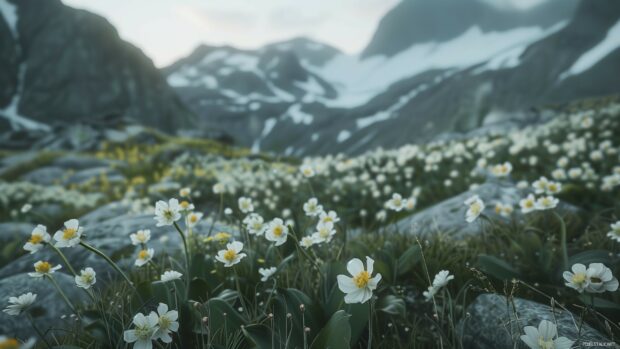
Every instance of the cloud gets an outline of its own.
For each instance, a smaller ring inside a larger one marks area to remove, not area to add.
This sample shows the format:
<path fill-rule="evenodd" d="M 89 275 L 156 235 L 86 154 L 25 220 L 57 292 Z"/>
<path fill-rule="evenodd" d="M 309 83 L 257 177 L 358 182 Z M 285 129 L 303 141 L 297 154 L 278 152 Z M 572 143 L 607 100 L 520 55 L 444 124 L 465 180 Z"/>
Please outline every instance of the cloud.
<path fill-rule="evenodd" d="M 273 9 L 268 17 L 268 21 L 274 28 L 279 30 L 316 28 L 320 26 L 324 23 L 329 20 L 330 16 L 329 14 L 322 11 L 318 12 L 310 13 L 307 11 L 302 11 L 299 7 L 289 6 L 284 6 Z"/>
<path fill-rule="evenodd" d="M 196 27 L 211 30 L 244 31 L 251 27 L 256 25 L 257 19 L 252 13 L 242 10 L 232 10 L 212 8 L 208 9 L 197 6 L 185 5 L 181 5 L 176 8 L 176 13 L 181 17 L 187 20 Z"/>

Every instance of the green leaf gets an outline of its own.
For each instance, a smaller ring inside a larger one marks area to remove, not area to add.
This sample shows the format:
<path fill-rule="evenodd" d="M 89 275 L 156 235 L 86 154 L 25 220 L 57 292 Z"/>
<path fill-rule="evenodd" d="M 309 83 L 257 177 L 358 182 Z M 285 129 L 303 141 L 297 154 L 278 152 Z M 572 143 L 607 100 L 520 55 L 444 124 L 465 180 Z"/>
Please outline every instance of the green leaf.
<path fill-rule="evenodd" d="M 331 318 L 328 322 L 325 327 L 323 327 L 316 337 L 311 346 L 311 349 L 346 349 L 350 348 L 351 332 L 349 321 L 350 316 L 343 310 L 338 310 Z"/>
<path fill-rule="evenodd" d="M 200 278 L 196 278 L 191 280 L 189 288 L 189 299 L 201 302 L 205 302 L 208 298 L 209 290 L 209 286 L 206 280 Z"/>
<path fill-rule="evenodd" d="M 589 251 L 584 251 L 574 255 L 569 258 L 569 266 L 572 266 L 573 264 L 580 263 L 586 265 L 586 267 L 591 263 L 602 263 L 606 265 L 612 264 L 612 260 L 610 256 L 610 252 L 605 250 L 587 250 Z"/>
<path fill-rule="evenodd" d="M 520 278 L 520 275 L 518 271 L 505 261 L 496 257 L 488 255 L 478 255 L 478 265 L 481 270 L 486 273 L 500 280 L 511 280 L 515 278 Z"/>
<path fill-rule="evenodd" d="M 408 272 L 421 260 L 421 256 L 420 249 L 419 245 L 413 245 L 405 251 L 399 258 L 397 262 L 397 270 L 399 276 L 404 274 Z"/>
<path fill-rule="evenodd" d="M 615 303 L 611 301 L 596 297 L 592 298 L 590 295 L 584 294 L 580 294 L 579 298 L 584 304 L 589 305 L 593 305 L 594 308 L 599 309 L 608 310 L 612 310 L 616 311 L 620 310 L 620 305 Z"/>
<path fill-rule="evenodd" d="M 268 327 L 264 325 L 260 324 L 255 324 L 246 326 L 242 329 L 245 336 L 251 340 L 255 344 L 258 349 L 266 349 L 279 348 L 281 347 L 281 343 L 278 336 L 273 335 L 273 331 Z"/>
<path fill-rule="evenodd" d="M 386 295 L 388 296 L 381 297 L 378 301 L 376 305 L 376 309 L 377 309 L 391 315 L 396 315 L 405 316 L 406 307 L 405 303 L 403 299 L 392 295 Z"/>
<path fill-rule="evenodd" d="M 206 304 L 205 314 L 208 314 L 209 319 L 208 328 L 209 326 L 209 331 L 215 339 L 224 339 L 234 333 L 241 330 L 241 326 L 245 324 L 244 320 L 238 312 L 232 308 L 229 304 L 222 300 L 217 298 L 211 298 Z"/>
<path fill-rule="evenodd" d="M 330 291 L 328 303 L 326 305 L 327 315 L 332 315 L 343 308 L 351 317 L 349 320 L 349 324 L 351 331 L 350 343 L 356 343 L 361 335 L 367 327 L 369 318 L 369 302 L 362 304 L 348 304 L 344 303 L 344 293 L 341 292 L 337 285 L 334 285 Z"/>

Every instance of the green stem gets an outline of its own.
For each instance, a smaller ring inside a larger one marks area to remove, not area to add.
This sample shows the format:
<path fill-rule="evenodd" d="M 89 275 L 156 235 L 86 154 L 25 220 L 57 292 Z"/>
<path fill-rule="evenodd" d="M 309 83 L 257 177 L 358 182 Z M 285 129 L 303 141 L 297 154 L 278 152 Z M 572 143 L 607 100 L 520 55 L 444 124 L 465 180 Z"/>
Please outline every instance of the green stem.
<path fill-rule="evenodd" d="M 71 302 L 55 280 L 51 275 L 47 275 L 47 276 L 53 285 L 61 296 L 65 302 L 69 307 L 73 313 L 75 313 L 80 320 L 81 322 L 81 317 L 79 313 Z"/>
<path fill-rule="evenodd" d="M 373 316 L 373 310 L 374 300 L 371 295 L 369 310 L 369 324 L 368 333 L 369 331 L 368 337 L 367 349 L 372 349 L 373 325 L 373 320 L 372 322 Z"/>
<path fill-rule="evenodd" d="M 92 252 L 103 258 L 109 264 L 122 276 L 131 287 L 135 290 L 135 287 L 131 281 L 125 273 L 121 270 L 119 266 L 106 255 L 102 252 L 94 247 L 82 241 L 80 241 L 80 245 Z"/>
<path fill-rule="evenodd" d="M 243 295 L 241 291 L 240 283 L 239 282 L 239 278 L 236 270 L 233 265 L 233 271 L 235 276 L 235 280 L 236 286 L 241 304 L 248 317 L 248 319 L 250 318 L 250 314 L 249 309 L 246 305 Z"/>
<path fill-rule="evenodd" d="M 38 328 L 35 323 L 33 318 L 32 317 L 29 313 L 26 313 L 26 315 L 29 320 L 31 324 L 31 325 L 37 334 L 45 344 L 47 348 L 52 348 L 50 344 L 48 342 L 43 334 Z"/>
<path fill-rule="evenodd" d="M 57 247 L 52 244 L 48 244 L 61 258 L 63 261 L 63 262 L 67 267 L 71 273 L 75 276 L 77 276 L 77 274 L 69 262 L 66 257 Z"/>
<path fill-rule="evenodd" d="M 176 222 L 173 222 L 174 226 L 180 235 L 183 243 L 185 253 L 186 271 L 186 294 L 189 295 L 190 281 L 191 277 L 190 276 L 190 269 L 191 263 L 187 241 L 185 235 L 180 228 Z"/>
<path fill-rule="evenodd" d="M 554 214 L 557 218 L 560 224 L 561 242 L 562 251 L 563 263 L 564 270 L 568 270 L 569 266 L 568 255 L 567 241 L 566 230 L 566 225 L 563 219 L 557 212 L 553 211 Z"/>

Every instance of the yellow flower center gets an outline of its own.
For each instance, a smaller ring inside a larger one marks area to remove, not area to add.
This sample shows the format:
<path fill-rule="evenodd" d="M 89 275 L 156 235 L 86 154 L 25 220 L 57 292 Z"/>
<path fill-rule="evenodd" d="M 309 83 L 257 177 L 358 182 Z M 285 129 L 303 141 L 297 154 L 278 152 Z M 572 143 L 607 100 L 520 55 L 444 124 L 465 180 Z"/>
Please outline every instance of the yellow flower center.
<path fill-rule="evenodd" d="M 172 220 L 172 219 L 174 215 L 172 211 L 170 210 L 164 210 L 163 214 L 164 218 L 166 218 L 168 220 Z"/>
<path fill-rule="evenodd" d="M 231 262 L 234 260 L 237 254 L 234 250 L 230 249 L 224 253 L 224 254 L 223 258 L 228 261 Z"/>
<path fill-rule="evenodd" d="M 187 209 L 190 205 L 190 203 L 189 202 L 184 200 L 184 201 L 181 202 L 180 205 L 183 209 Z"/>
<path fill-rule="evenodd" d="M 196 223 L 198 221 L 198 217 L 195 215 L 191 215 L 190 218 L 190 222 L 192 223 Z"/>
<path fill-rule="evenodd" d="M 495 211 L 498 215 L 499 214 L 502 212 L 502 206 L 498 205 L 496 205 L 495 207 Z"/>
<path fill-rule="evenodd" d="M 539 337 L 539 339 L 538 343 L 540 348 L 543 349 L 552 349 L 554 348 L 554 344 L 552 340 L 550 340 L 544 341 L 546 340 L 542 337 Z"/>
<path fill-rule="evenodd" d="M 331 216 L 325 216 L 323 219 L 324 224 L 325 223 L 334 221 L 333 220 Z"/>
<path fill-rule="evenodd" d="M 34 244 L 38 244 L 42 242 L 43 241 L 43 237 L 42 236 L 37 234 L 38 235 L 32 235 L 30 239 L 29 240 L 30 243 Z"/>
<path fill-rule="evenodd" d="M 283 233 L 283 227 L 281 226 L 276 226 L 273 230 L 273 234 L 278 237 L 280 237 Z"/>
<path fill-rule="evenodd" d="M 480 213 L 481 209 L 481 206 L 477 201 L 470 206 L 470 209 L 473 214 L 477 214 Z"/>
<path fill-rule="evenodd" d="M 572 282 L 576 284 L 582 284 L 585 282 L 586 278 L 586 274 L 584 273 L 575 273 L 572 277 Z"/>
<path fill-rule="evenodd" d="M 224 232 L 220 232 L 216 234 L 215 234 L 214 238 L 218 241 L 227 241 L 229 239 L 230 235 L 230 234 Z"/>
<path fill-rule="evenodd" d="M 0 342 L 0 349 L 17 349 L 20 347 L 19 343 L 16 339 L 10 338 L 9 338 Z"/>
<path fill-rule="evenodd" d="M 93 279 L 93 275 L 91 274 L 84 274 L 80 277 L 83 283 L 88 284 L 92 283 Z"/>
<path fill-rule="evenodd" d="M 148 258 L 149 256 L 148 250 L 141 250 L 138 254 L 138 258 L 144 260 Z"/>
<path fill-rule="evenodd" d="M 532 208 L 534 206 L 534 202 L 532 200 L 528 200 L 526 201 L 524 206 L 527 208 Z"/>
<path fill-rule="evenodd" d="M 51 264 L 47 262 L 39 262 L 35 267 L 35 271 L 39 273 L 43 273 L 44 274 L 49 272 L 51 268 Z"/>
<path fill-rule="evenodd" d="M 78 229 L 70 228 L 65 228 L 63 231 L 63 239 L 68 240 L 72 239 L 76 236 L 77 230 Z"/>
<path fill-rule="evenodd" d="M 169 319 L 165 316 L 160 316 L 159 319 L 159 327 L 164 330 L 169 328 L 171 323 L 170 319 Z"/>
<path fill-rule="evenodd" d="M 355 284 L 358 288 L 362 288 L 366 287 L 369 282 L 370 278 L 370 274 L 368 272 L 364 270 L 354 277 L 353 280 Z"/>

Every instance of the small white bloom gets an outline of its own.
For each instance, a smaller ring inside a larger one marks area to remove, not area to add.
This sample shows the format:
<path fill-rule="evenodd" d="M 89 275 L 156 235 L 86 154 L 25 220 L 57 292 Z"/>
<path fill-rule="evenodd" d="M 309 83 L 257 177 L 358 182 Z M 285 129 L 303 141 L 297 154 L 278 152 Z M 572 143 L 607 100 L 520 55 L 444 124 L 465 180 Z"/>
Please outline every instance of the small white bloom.
<path fill-rule="evenodd" d="M 230 267 L 240 262 L 242 258 L 246 257 L 246 253 L 240 253 L 243 248 L 243 243 L 236 241 L 227 244 L 227 250 L 220 250 L 215 258 L 219 261 L 223 263 L 225 267 Z"/>
<path fill-rule="evenodd" d="M 307 178 L 313 177 L 315 175 L 315 171 L 314 170 L 310 165 L 306 164 L 305 164 L 300 167 L 300 170 L 303 176 Z"/>
<path fill-rule="evenodd" d="M 493 175 L 497 177 L 507 177 L 511 172 L 513 168 L 511 163 L 509 162 L 505 162 L 505 163 L 492 166 L 490 170 Z"/>
<path fill-rule="evenodd" d="M 191 194 L 191 188 L 187 187 L 186 187 L 179 189 L 179 195 L 182 197 L 186 197 L 186 198 L 190 196 Z"/>
<path fill-rule="evenodd" d="M 254 209 L 253 203 L 251 198 L 244 197 L 240 197 L 238 200 L 238 206 L 241 212 L 245 213 L 249 213 L 253 211 Z"/>
<path fill-rule="evenodd" d="M 9 305 L 2 311 L 10 315 L 16 316 L 19 315 L 34 303 L 36 299 L 37 295 L 29 292 L 16 297 L 9 297 Z"/>
<path fill-rule="evenodd" d="M 249 234 L 260 236 L 264 233 L 265 229 L 264 221 L 263 217 L 256 213 L 252 213 L 245 217 L 243 221 Z"/>
<path fill-rule="evenodd" d="M 259 273 L 262 275 L 261 280 L 261 281 L 265 282 L 266 281 L 273 275 L 274 275 L 277 270 L 277 268 L 275 267 L 271 267 L 269 268 L 259 268 Z"/>
<path fill-rule="evenodd" d="M 325 212 L 321 212 L 319 216 L 319 221 L 323 223 L 333 222 L 334 224 L 340 221 L 340 219 L 335 211 L 331 210 L 327 213 Z"/>
<path fill-rule="evenodd" d="M 607 236 L 614 240 L 618 242 L 620 242 L 620 221 L 618 221 L 610 225 L 611 230 L 607 233 Z"/>
<path fill-rule="evenodd" d="M 212 188 L 214 194 L 223 194 L 225 190 L 225 187 L 223 183 L 217 182 L 219 183 L 214 184 Z"/>
<path fill-rule="evenodd" d="M 514 210 L 514 207 L 510 204 L 503 204 L 498 202 L 495 206 L 495 210 L 496 214 L 498 214 L 504 217 L 510 217 Z"/>
<path fill-rule="evenodd" d="M 306 236 L 302 238 L 299 245 L 307 249 L 308 248 L 315 244 L 315 241 L 313 237 L 309 236 Z"/>
<path fill-rule="evenodd" d="M 537 209 L 536 208 L 536 199 L 533 194 L 529 194 L 526 198 L 522 199 L 519 203 L 521 208 L 522 213 L 526 214 L 532 212 Z"/>
<path fill-rule="evenodd" d="M 586 287 L 586 291 L 592 293 L 614 292 L 618 289 L 619 283 L 618 279 L 614 277 L 611 270 L 602 263 L 590 263 L 586 272 L 588 280 L 588 284 Z"/>
<path fill-rule="evenodd" d="M 203 214 L 198 212 L 190 212 L 186 217 L 186 225 L 191 228 L 195 227 L 202 218 L 203 216 Z"/>
<path fill-rule="evenodd" d="M 227 215 L 227 216 L 232 214 L 233 212 L 233 211 L 230 207 L 226 207 L 224 210 L 224 214 Z"/>
<path fill-rule="evenodd" d="M 172 338 L 169 333 L 178 331 L 179 327 L 178 318 L 178 312 L 175 310 L 168 310 L 168 306 L 163 303 L 159 303 L 157 308 L 158 318 L 158 327 L 152 336 L 154 340 L 161 339 L 165 343 L 172 343 Z"/>
<path fill-rule="evenodd" d="M 532 326 L 526 326 L 524 329 L 525 334 L 520 337 L 523 342 L 531 349 L 570 349 L 574 342 L 565 337 L 557 337 L 558 334 L 556 325 L 547 320 L 542 320 L 537 328 Z"/>
<path fill-rule="evenodd" d="M 454 279 L 454 275 L 450 275 L 450 272 L 446 270 L 442 270 L 435 275 L 434 280 L 432 285 L 436 288 L 441 289 L 439 288 L 445 287 L 448 283 L 450 281 Z"/>
<path fill-rule="evenodd" d="M 549 182 L 547 178 L 543 176 L 539 180 L 535 181 L 532 185 L 534 189 L 536 194 L 541 194 L 546 192 L 547 190 L 547 186 Z"/>
<path fill-rule="evenodd" d="M 58 230 L 54 235 L 54 240 L 56 240 L 55 246 L 59 248 L 68 247 L 72 247 L 79 244 L 83 231 L 83 227 L 79 226 L 79 221 L 76 219 L 70 219 L 64 223 L 64 227 L 62 230 Z"/>
<path fill-rule="evenodd" d="M 371 257 L 366 257 L 366 261 L 367 269 L 364 269 L 363 263 L 360 259 L 354 258 L 347 263 L 347 269 L 352 278 L 345 275 L 338 275 L 337 278 L 339 289 L 346 294 L 344 299 L 346 304 L 357 303 L 364 303 L 369 300 L 381 279 L 381 274 L 377 274 L 374 278 L 372 276 L 374 261 Z"/>
<path fill-rule="evenodd" d="M 432 285 L 428 287 L 427 291 L 424 291 L 423 294 L 424 298 L 425 296 L 426 301 L 430 301 L 436 294 L 438 290 L 438 289 L 434 287 Z"/>
<path fill-rule="evenodd" d="M 143 230 L 139 230 L 135 233 L 134 234 L 130 234 L 130 238 L 132 243 L 132 245 L 136 245 L 146 244 L 151 238 L 151 232 L 148 228 Z"/>
<path fill-rule="evenodd" d="M 53 265 L 48 262 L 44 261 L 39 261 L 34 264 L 34 266 L 35 272 L 29 273 L 29 276 L 34 277 L 40 277 L 49 276 L 57 270 L 61 269 L 62 265 L 51 266 Z"/>
<path fill-rule="evenodd" d="M 170 199 L 167 203 L 161 200 L 156 203 L 155 212 L 155 216 L 154 218 L 157 222 L 156 226 L 167 226 L 172 225 L 181 218 L 181 207 L 177 199 Z"/>
<path fill-rule="evenodd" d="M 310 198 L 305 204 L 304 202 L 303 209 L 304 211 L 307 216 L 316 216 L 323 212 L 323 208 L 321 204 L 319 206 L 317 198 Z"/>
<path fill-rule="evenodd" d="M 80 275 L 75 276 L 75 281 L 77 286 L 81 288 L 88 289 L 93 285 L 96 283 L 96 273 L 92 268 L 88 267 L 82 270 L 81 269 Z"/>
<path fill-rule="evenodd" d="M 172 270 L 168 271 L 166 271 L 160 276 L 160 280 L 163 282 L 167 282 L 177 280 L 181 278 L 183 274 L 179 272 Z"/>
<path fill-rule="evenodd" d="M 319 222 L 317 226 L 317 230 L 312 237 L 315 243 L 320 243 L 325 242 L 329 243 L 332 239 L 332 238 L 336 233 L 334 226 L 332 222 L 323 223 Z"/>
<path fill-rule="evenodd" d="M 464 204 L 468 206 L 468 210 L 466 212 L 466 220 L 469 224 L 474 221 L 478 218 L 485 208 L 484 202 L 480 199 L 478 195 L 474 195 L 465 201 Z"/>
<path fill-rule="evenodd" d="M 588 285 L 589 281 L 587 276 L 586 269 L 585 265 L 579 263 L 575 263 L 571 268 L 572 272 L 566 270 L 563 274 L 563 277 L 566 282 L 565 285 L 576 290 L 580 293 L 582 293 Z"/>
<path fill-rule="evenodd" d="M 559 200 L 558 199 L 552 196 L 545 196 L 537 199 L 535 206 L 536 210 L 546 210 L 556 208 L 559 202 Z"/>
<path fill-rule="evenodd" d="M 25 204 L 21 207 L 20 212 L 24 214 L 29 212 L 32 208 L 32 205 L 28 203 Z"/>
<path fill-rule="evenodd" d="M 401 194 L 395 193 L 394 193 L 391 198 L 391 199 L 386 202 L 385 205 L 387 208 L 392 210 L 398 212 L 406 208 L 407 204 L 407 200 L 402 198 Z"/>
<path fill-rule="evenodd" d="M 146 264 L 150 261 L 152 260 L 154 253 L 154 249 L 150 248 L 148 249 L 144 249 L 140 250 L 134 264 L 135 266 L 140 267 Z"/>
<path fill-rule="evenodd" d="M 47 228 L 44 226 L 39 224 L 34 228 L 28 241 L 23 247 L 27 251 L 33 254 L 43 248 L 45 243 L 49 243 L 51 236 L 47 232 Z"/>
<path fill-rule="evenodd" d="M 124 331 L 124 340 L 128 343 L 135 343 L 133 348 L 140 349 L 152 349 L 152 340 L 155 340 L 154 335 L 158 328 L 158 315 L 154 312 L 152 312 L 147 316 L 141 313 L 136 314 L 133 319 L 134 329 Z"/>
<path fill-rule="evenodd" d="M 265 236 L 267 240 L 275 242 L 275 246 L 279 246 L 283 244 L 287 241 L 288 232 L 288 228 L 280 218 L 274 218 L 268 225 Z"/>

